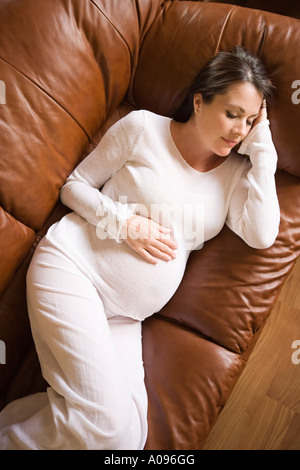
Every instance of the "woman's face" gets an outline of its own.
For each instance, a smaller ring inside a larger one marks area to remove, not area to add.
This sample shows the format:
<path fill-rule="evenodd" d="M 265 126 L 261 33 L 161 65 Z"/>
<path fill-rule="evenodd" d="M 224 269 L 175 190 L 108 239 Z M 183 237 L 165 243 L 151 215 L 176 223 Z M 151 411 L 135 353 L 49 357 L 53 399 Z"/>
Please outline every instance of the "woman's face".
<path fill-rule="evenodd" d="M 240 82 L 230 86 L 224 94 L 216 95 L 211 103 L 207 104 L 203 102 L 201 94 L 194 95 L 194 105 L 195 113 L 194 118 L 198 136 L 201 141 L 202 150 L 221 156 L 227 156 L 235 145 L 242 141 L 249 132 L 254 120 L 258 116 L 262 103 L 263 96 L 253 85 L 247 82 Z"/>

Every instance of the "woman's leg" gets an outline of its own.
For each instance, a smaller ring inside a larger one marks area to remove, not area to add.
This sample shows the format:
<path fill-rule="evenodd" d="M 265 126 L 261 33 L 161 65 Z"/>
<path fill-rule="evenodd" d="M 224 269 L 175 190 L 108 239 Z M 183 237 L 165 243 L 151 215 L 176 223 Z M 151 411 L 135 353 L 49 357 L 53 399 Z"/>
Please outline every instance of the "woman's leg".
<path fill-rule="evenodd" d="M 32 261 L 27 278 L 28 286 L 28 307 L 32 330 L 44 377 L 50 385 L 46 394 L 39 394 L 19 400 L 9 405 L 0 415 L 0 448 L 21 449 L 136 449 L 143 448 L 146 437 L 146 415 L 147 403 L 144 384 L 141 351 L 141 324 L 129 318 L 112 318 L 108 321 L 100 298 L 95 288 L 76 266 L 60 253 L 46 246 L 42 243 Z M 22 422 L 16 422 L 19 412 Z M 15 424 L 7 424 L 10 418 Z"/>

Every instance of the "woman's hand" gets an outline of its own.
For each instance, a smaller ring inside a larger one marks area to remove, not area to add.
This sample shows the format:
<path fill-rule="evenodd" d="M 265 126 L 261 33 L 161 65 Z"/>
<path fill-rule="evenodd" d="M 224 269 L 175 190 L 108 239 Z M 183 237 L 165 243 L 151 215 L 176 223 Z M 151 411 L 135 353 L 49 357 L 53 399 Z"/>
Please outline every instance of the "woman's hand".
<path fill-rule="evenodd" d="M 134 215 L 125 221 L 120 234 L 129 247 L 139 254 L 147 261 L 152 264 L 157 264 L 158 260 L 170 261 L 176 257 L 175 251 L 177 247 L 176 243 L 170 236 L 171 229 L 169 229 L 159 224 L 148 218 L 138 215 Z"/>
<path fill-rule="evenodd" d="M 264 99 L 261 107 L 260 110 L 258 117 L 254 120 L 253 125 L 253 127 L 263 121 L 267 119 L 267 109 L 266 100 Z"/>

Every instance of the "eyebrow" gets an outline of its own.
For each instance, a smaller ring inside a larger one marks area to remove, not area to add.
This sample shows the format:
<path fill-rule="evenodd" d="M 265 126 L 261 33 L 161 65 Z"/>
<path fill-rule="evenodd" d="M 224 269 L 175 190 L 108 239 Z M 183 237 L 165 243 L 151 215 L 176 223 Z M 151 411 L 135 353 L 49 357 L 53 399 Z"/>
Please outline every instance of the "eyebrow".
<path fill-rule="evenodd" d="M 234 107 L 239 109 L 242 114 L 245 114 L 245 110 L 241 107 L 237 105 L 233 104 L 228 104 L 229 107 Z M 259 113 L 255 113 L 257 114 L 254 114 L 248 117 L 250 117 L 258 116 Z"/>

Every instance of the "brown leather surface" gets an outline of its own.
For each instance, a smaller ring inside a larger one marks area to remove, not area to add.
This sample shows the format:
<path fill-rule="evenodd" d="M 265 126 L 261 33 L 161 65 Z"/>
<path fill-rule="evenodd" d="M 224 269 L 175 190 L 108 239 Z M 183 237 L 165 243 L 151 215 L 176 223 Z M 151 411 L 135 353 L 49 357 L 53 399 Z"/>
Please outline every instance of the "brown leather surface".
<path fill-rule="evenodd" d="M 243 7 L 255 9 L 262 10 L 300 19 L 300 5 L 298 1 L 292 0 L 222 0 L 221 4 L 222 3 L 235 4 Z M 216 3 L 221 3 L 218 0 L 195 0 L 198 1 L 202 1 Z"/>
<path fill-rule="evenodd" d="M 147 321 L 147 327 L 143 330 L 146 382 L 149 398 L 149 433 L 146 448 L 153 449 L 200 449 L 212 425 L 227 399 L 233 386 L 245 364 L 239 356 L 213 343 L 202 338 L 195 331 L 183 328 L 178 325 L 154 317 Z"/>
<path fill-rule="evenodd" d="M 0 295 L 7 286 L 12 277 L 25 258 L 35 239 L 35 232 L 16 220 L 10 215 L 7 213 L 0 207 L 0 243 L 1 251 L 0 274 Z"/>
<path fill-rule="evenodd" d="M 26 271 L 36 245 L 52 223 L 61 218 L 68 211 L 58 201 L 60 187 L 77 163 L 89 153 L 110 125 L 134 108 L 144 108 L 170 116 L 181 100 L 189 84 L 203 64 L 217 51 L 228 49 L 239 43 L 261 55 L 274 79 L 277 89 L 269 114 L 273 136 L 279 155 L 279 169 L 276 180 L 281 212 L 280 233 L 274 245 L 266 250 L 252 250 L 226 227 L 219 235 L 191 255 L 183 281 L 175 295 L 161 312 L 145 322 L 143 328 L 146 381 L 149 397 L 149 424 L 148 449 L 196 449 L 200 448 L 244 367 L 284 282 L 300 252 L 300 106 L 292 102 L 292 82 L 299 79 L 300 59 L 298 52 L 300 35 L 299 20 L 231 5 L 206 2 L 147 0 L 96 0 L 92 1 L 72 0 L 8 0 L 0 3 L 0 80 L 6 81 L 6 105 L 0 105 L 0 253 L 0 339 L 6 343 L 7 364 L 0 366 L 0 407 L 19 396 L 45 389 L 31 335 L 26 308 L 25 281 Z"/>

